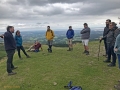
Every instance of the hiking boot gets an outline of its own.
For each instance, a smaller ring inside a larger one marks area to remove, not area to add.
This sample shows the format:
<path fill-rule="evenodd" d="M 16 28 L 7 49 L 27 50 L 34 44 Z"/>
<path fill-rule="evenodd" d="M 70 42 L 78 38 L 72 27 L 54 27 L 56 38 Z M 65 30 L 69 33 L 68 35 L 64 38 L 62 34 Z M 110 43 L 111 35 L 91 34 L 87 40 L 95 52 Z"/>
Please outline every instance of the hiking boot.
<path fill-rule="evenodd" d="M 114 87 L 116 90 L 120 90 L 120 84 L 116 85 L 114 85 Z"/>
<path fill-rule="evenodd" d="M 110 63 L 110 60 L 106 60 L 102 62 L 109 63 Z"/>
<path fill-rule="evenodd" d="M 19 68 L 17 67 L 13 67 L 15 68 L 10 68 L 13 70 Z"/>
<path fill-rule="evenodd" d="M 67 51 L 71 51 L 70 47 Z"/>
<path fill-rule="evenodd" d="M 18 74 L 15 72 L 10 72 L 12 73 L 8 73 L 8 76 Z"/>
<path fill-rule="evenodd" d="M 89 55 L 89 51 L 86 51 L 86 55 Z"/>
<path fill-rule="evenodd" d="M 115 64 L 111 63 L 107 65 L 109 66 L 107 67 L 112 67 L 117 66 Z"/>
<path fill-rule="evenodd" d="M 51 53 L 52 53 L 52 50 L 48 51 Z"/>
<path fill-rule="evenodd" d="M 48 49 L 47 49 L 49 53 L 50 51 L 49 47 Z"/>

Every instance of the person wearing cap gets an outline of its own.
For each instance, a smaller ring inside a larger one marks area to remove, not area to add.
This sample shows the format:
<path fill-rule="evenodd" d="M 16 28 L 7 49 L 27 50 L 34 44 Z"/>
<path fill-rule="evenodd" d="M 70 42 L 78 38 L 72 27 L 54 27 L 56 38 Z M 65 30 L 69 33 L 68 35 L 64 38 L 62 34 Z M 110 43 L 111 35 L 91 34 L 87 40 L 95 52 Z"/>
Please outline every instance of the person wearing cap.
<path fill-rule="evenodd" d="M 82 24 L 84 25 L 84 29 L 79 33 L 83 35 L 81 35 L 82 42 L 84 46 L 84 50 L 85 49 L 83 53 L 87 55 L 89 55 L 89 51 L 88 44 L 90 36 L 90 28 L 89 28 L 87 23 Z"/>
<path fill-rule="evenodd" d="M 73 40 L 74 34 L 74 29 L 73 31 L 72 26 L 69 26 L 69 28 L 66 34 L 67 40 L 68 38 L 68 43 L 69 49 L 66 51 L 72 51 L 73 49 L 72 38 Z"/>
<path fill-rule="evenodd" d="M 107 35 L 109 32 L 109 25 L 111 22 L 110 18 L 109 20 L 108 18 L 106 21 L 106 27 L 104 29 L 103 34 L 103 38 L 100 38 L 100 43 L 103 39 L 104 41 L 104 45 L 106 54 L 102 56 L 106 56 L 107 57 L 108 52 L 107 47 L 107 43 L 106 38 L 107 40 Z"/>

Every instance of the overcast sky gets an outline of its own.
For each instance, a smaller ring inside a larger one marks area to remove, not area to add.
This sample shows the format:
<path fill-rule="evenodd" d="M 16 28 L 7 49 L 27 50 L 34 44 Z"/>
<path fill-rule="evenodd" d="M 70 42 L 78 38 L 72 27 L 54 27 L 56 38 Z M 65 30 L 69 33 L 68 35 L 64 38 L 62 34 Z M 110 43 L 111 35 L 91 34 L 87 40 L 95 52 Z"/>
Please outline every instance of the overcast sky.
<path fill-rule="evenodd" d="M 69 25 L 73 26 L 73 30 L 74 28 L 76 29 L 83 28 L 83 23 L 86 22 L 89 24 L 89 27 L 104 27 L 105 25 L 105 21 L 106 19 L 110 19 L 115 22 L 117 23 L 119 22 L 118 17 L 120 17 L 120 0 L 0 0 L 0 31 L 5 30 L 7 25 L 12 25 L 16 28 L 14 29 L 25 30 L 46 30 L 46 26 L 49 25 L 50 25 L 53 30 L 62 29 L 67 29 Z"/>

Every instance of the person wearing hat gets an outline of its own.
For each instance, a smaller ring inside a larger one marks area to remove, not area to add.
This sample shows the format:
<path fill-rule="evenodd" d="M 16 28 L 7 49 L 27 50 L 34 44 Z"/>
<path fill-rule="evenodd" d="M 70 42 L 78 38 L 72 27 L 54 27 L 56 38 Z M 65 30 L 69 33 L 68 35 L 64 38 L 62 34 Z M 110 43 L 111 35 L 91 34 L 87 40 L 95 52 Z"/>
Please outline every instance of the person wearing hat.
<path fill-rule="evenodd" d="M 66 34 L 66 36 L 68 40 L 69 49 L 66 51 L 72 51 L 73 49 L 72 38 L 73 40 L 74 34 L 74 29 L 73 31 L 72 26 L 69 26 L 69 28 Z"/>
<path fill-rule="evenodd" d="M 84 46 L 84 50 L 85 49 L 83 53 L 87 55 L 89 55 L 89 51 L 88 44 L 90 36 L 90 28 L 89 28 L 87 23 L 82 24 L 84 25 L 84 29 L 79 33 L 83 34 L 81 36 L 82 42 Z"/>

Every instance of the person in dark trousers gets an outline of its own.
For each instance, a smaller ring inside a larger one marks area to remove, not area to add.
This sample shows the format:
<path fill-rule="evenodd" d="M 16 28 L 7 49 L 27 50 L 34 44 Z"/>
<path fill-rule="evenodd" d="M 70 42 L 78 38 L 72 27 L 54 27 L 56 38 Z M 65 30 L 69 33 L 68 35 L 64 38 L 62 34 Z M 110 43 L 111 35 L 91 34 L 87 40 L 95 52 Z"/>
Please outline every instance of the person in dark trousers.
<path fill-rule="evenodd" d="M 53 40 L 55 36 L 53 30 L 50 29 L 50 26 L 47 26 L 46 37 L 46 38 L 48 41 L 48 52 L 51 53 L 52 53 L 52 46 Z"/>
<path fill-rule="evenodd" d="M 19 58 L 22 59 L 21 57 L 20 50 L 22 50 L 24 54 L 25 54 L 27 58 L 30 58 L 30 56 L 26 53 L 24 48 L 22 44 L 23 40 L 22 42 L 22 37 L 19 30 L 17 30 L 16 33 L 15 38 L 17 49 Z"/>
<path fill-rule="evenodd" d="M 82 24 L 84 25 L 84 29 L 79 33 L 83 35 L 81 35 L 82 42 L 84 46 L 84 50 L 85 49 L 83 53 L 86 53 L 84 54 L 89 55 L 89 51 L 88 44 L 90 36 L 90 28 L 89 28 L 87 23 Z"/>
<path fill-rule="evenodd" d="M 118 65 L 120 70 L 120 34 L 119 34 L 116 39 L 115 46 L 114 47 L 114 51 L 117 55 L 118 57 Z"/>
<path fill-rule="evenodd" d="M 8 57 L 7 62 L 7 69 L 8 75 L 14 75 L 17 73 L 12 71 L 12 70 L 17 68 L 18 67 L 14 67 L 13 62 L 13 57 L 15 52 L 16 46 L 15 40 L 12 34 L 13 32 L 14 34 L 14 27 L 12 26 L 8 26 L 7 28 L 7 32 L 4 33 L 4 42 L 5 48 L 7 55 L 7 59 Z"/>
<path fill-rule="evenodd" d="M 107 47 L 107 40 L 106 42 L 107 38 L 107 34 L 109 33 L 109 25 L 111 22 L 110 18 L 109 20 L 108 18 L 106 21 L 106 27 L 104 29 L 103 36 L 104 37 L 100 39 L 100 41 L 104 40 L 104 45 L 106 54 L 102 56 L 106 56 L 107 58 L 107 50 L 108 52 Z"/>
<path fill-rule="evenodd" d="M 109 33 L 107 35 L 107 45 L 108 55 L 107 60 L 103 61 L 107 63 L 111 62 L 111 63 L 107 65 L 110 67 L 116 66 L 116 54 L 114 52 L 114 47 L 116 39 L 116 38 L 119 34 L 119 32 L 118 28 L 114 22 L 111 22 L 109 25 Z M 112 63 L 111 60 L 111 54 L 112 56 Z"/>
<path fill-rule="evenodd" d="M 72 26 L 69 26 L 69 28 L 66 34 L 66 36 L 68 40 L 69 49 L 66 51 L 72 51 L 73 49 L 72 38 L 73 40 L 74 34 L 74 29 L 73 31 Z"/>

